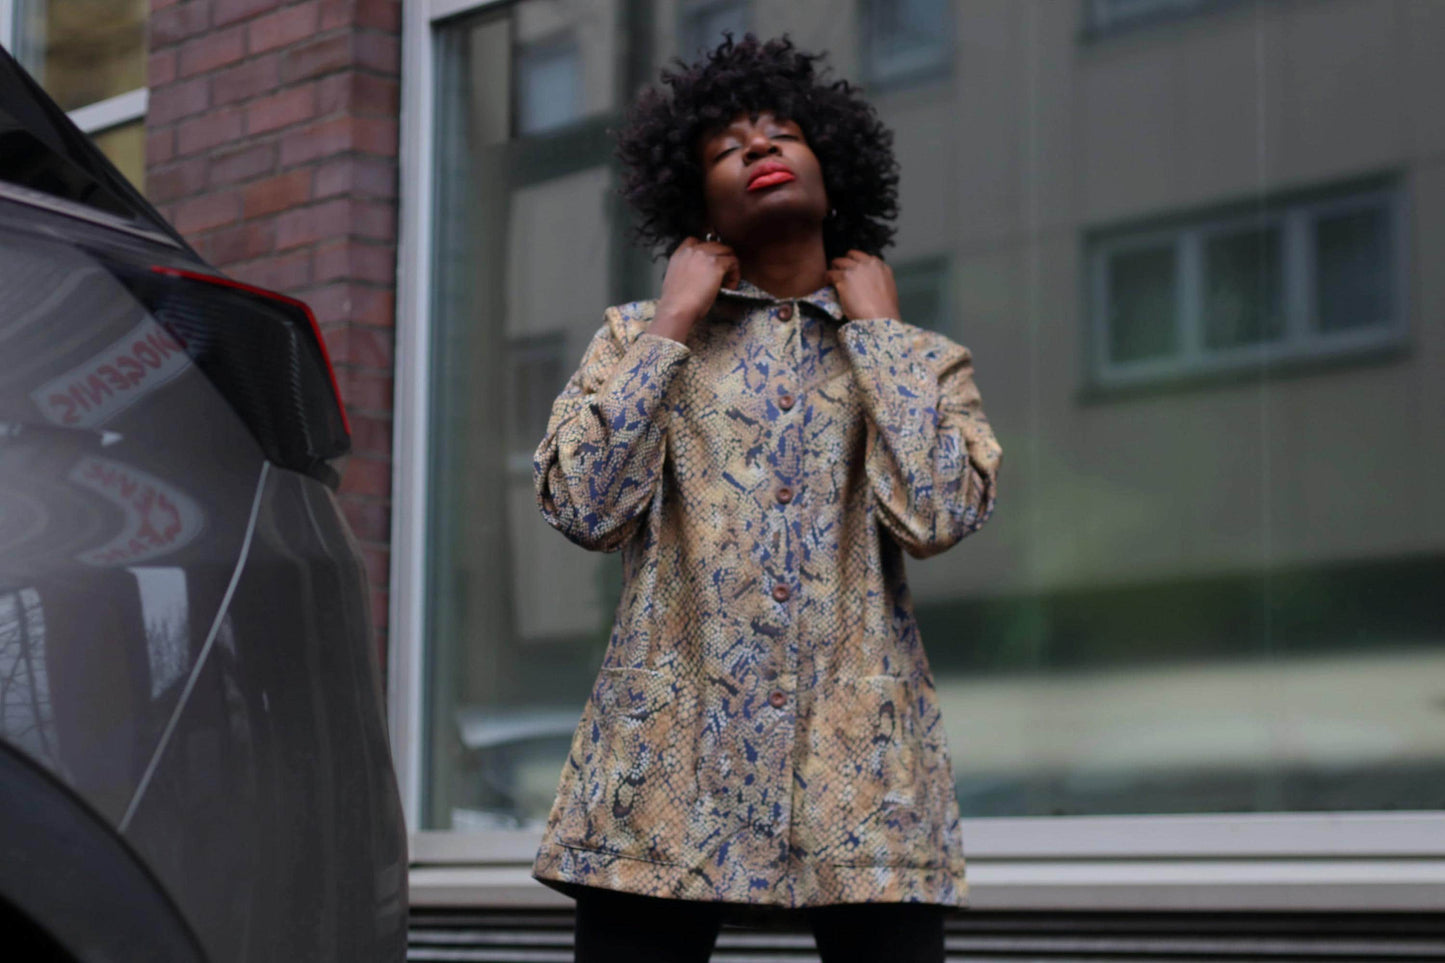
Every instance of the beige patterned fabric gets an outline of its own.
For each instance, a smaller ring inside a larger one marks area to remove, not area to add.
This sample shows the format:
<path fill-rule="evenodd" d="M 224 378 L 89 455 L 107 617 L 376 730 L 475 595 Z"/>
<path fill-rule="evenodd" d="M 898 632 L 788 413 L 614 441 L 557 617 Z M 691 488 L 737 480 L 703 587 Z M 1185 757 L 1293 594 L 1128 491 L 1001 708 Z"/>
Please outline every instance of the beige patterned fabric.
<path fill-rule="evenodd" d="M 853 902 L 916 901 L 965 907 L 968 891 L 952 769 L 929 666 L 917 629 L 901 555 L 934 556 L 981 526 L 992 512 L 1001 452 L 982 409 L 967 348 L 896 319 L 846 320 L 831 286 L 806 298 L 779 301 L 747 283 L 725 292 L 684 344 L 646 332 L 655 301 L 610 308 L 582 363 L 556 400 L 534 463 L 539 505 L 549 524 L 586 549 L 622 552 L 624 583 L 609 648 L 572 743 L 532 874 L 560 889 L 579 884 L 665 897 L 791 907 Z"/>

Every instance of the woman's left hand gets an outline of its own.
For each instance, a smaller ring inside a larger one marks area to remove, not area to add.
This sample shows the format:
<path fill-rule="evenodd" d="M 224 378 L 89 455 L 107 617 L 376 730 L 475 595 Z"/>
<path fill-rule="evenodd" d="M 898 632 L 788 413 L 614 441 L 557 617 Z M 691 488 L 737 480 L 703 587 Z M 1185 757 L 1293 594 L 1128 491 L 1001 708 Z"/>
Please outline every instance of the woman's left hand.
<path fill-rule="evenodd" d="M 887 317 L 900 320 L 897 290 L 891 269 L 882 259 L 858 250 L 850 250 L 847 255 L 832 260 L 826 279 L 837 289 L 841 305 L 846 316 L 851 320 Z"/>

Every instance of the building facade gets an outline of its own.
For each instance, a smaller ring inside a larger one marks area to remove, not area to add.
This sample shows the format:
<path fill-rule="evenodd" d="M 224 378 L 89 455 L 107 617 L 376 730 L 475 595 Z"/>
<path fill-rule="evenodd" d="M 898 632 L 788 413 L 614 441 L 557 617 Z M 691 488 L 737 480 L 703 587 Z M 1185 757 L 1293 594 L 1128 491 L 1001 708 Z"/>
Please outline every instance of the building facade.
<path fill-rule="evenodd" d="M 977 913 L 1166 915 L 1176 911 L 1420 914 L 1445 907 L 1445 579 L 1445 283 L 1431 267 L 1445 252 L 1445 118 L 1433 101 L 1445 81 L 1445 4 L 1424 0 L 418 0 L 88 0 L 3 0 L 1 36 L 209 258 L 238 277 L 310 300 L 326 332 L 357 435 L 341 498 L 368 553 L 390 688 L 394 749 L 413 832 L 413 893 L 418 910 L 566 907 L 526 874 L 572 732 L 606 644 L 621 575 L 616 556 L 586 553 L 547 528 L 536 511 L 530 461 L 551 404 L 610 304 L 653 296 L 664 264 L 630 244 L 608 136 L 633 93 L 672 57 L 693 58 L 727 30 L 788 35 L 863 86 L 897 137 L 902 213 L 893 264 L 906 321 L 942 331 L 973 349 L 983 401 L 1006 452 L 998 510 L 985 530 L 909 573 L 952 747 Z M 115 66 L 70 83 L 64 42 L 82 5 L 113 11 L 142 75 Z"/>

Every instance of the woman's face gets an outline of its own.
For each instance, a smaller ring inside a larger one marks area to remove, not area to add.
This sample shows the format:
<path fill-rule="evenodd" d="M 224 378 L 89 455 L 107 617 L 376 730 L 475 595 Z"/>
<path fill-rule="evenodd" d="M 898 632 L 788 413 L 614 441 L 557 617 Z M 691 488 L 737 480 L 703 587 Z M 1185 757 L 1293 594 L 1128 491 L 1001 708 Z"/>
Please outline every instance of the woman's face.
<path fill-rule="evenodd" d="M 760 232 L 804 224 L 816 227 L 822 224 L 829 206 L 819 161 L 807 143 L 799 126 L 765 111 L 753 116 L 741 114 L 720 132 L 702 138 L 698 146 L 704 173 L 704 201 L 708 224 L 726 244 L 745 246 L 759 238 Z"/>

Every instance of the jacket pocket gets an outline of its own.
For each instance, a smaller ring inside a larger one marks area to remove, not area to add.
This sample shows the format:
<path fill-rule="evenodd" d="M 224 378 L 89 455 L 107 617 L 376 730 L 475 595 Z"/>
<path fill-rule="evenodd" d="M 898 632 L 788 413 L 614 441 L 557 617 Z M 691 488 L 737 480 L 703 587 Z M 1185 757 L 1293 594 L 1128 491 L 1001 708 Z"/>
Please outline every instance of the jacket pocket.
<path fill-rule="evenodd" d="M 831 784 L 815 795 L 813 810 L 821 834 L 822 856 L 830 864 L 845 866 L 925 866 L 937 862 L 942 854 L 931 852 L 933 835 L 920 797 L 923 790 L 919 769 L 921 752 L 908 680 L 890 674 L 851 679 L 826 712 L 831 759 L 824 768 Z"/>
<path fill-rule="evenodd" d="M 564 845 L 654 862 L 675 863 L 685 862 L 688 814 L 696 797 L 696 746 L 687 721 L 696 717 L 696 698 L 694 685 L 669 671 L 626 668 L 603 668 L 595 684 L 576 763 L 577 781 L 558 828 L 558 840 Z"/>

